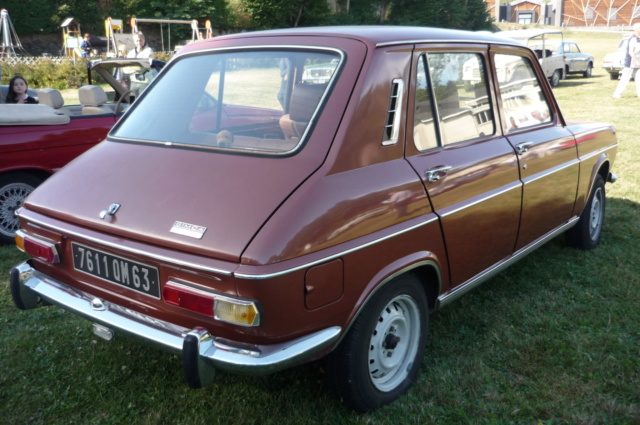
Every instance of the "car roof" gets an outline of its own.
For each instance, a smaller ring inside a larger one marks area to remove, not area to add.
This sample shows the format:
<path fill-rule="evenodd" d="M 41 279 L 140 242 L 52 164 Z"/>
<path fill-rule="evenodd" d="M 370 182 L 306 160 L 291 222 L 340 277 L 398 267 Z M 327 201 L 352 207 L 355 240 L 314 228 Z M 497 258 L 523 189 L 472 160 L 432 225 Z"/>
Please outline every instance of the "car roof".
<path fill-rule="evenodd" d="M 310 27 L 281 29 L 231 34 L 193 43 L 186 47 L 205 44 L 212 41 L 223 39 L 247 39 L 259 37 L 316 36 L 347 38 L 359 40 L 369 45 L 378 46 L 413 43 L 445 42 L 456 42 L 518 44 L 502 37 L 501 33 L 492 33 L 485 31 L 472 32 L 468 31 L 426 27 L 392 26 L 327 26 L 323 27 Z"/>

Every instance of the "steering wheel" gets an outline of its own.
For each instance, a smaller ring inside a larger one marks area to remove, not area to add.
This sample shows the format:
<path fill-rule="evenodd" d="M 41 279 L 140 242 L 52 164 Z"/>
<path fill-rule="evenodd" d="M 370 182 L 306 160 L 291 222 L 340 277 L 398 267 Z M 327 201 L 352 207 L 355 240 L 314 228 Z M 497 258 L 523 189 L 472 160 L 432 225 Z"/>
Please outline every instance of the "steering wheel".
<path fill-rule="evenodd" d="M 130 90 L 127 90 L 118 100 L 115 107 L 114 113 L 117 114 L 119 113 L 119 110 L 123 102 L 127 95 L 130 95 L 134 93 L 134 90 Z M 131 104 L 130 99 L 131 99 L 129 96 L 129 101 L 126 103 Z M 125 110 L 121 111 L 124 112 L 124 111 Z"/>

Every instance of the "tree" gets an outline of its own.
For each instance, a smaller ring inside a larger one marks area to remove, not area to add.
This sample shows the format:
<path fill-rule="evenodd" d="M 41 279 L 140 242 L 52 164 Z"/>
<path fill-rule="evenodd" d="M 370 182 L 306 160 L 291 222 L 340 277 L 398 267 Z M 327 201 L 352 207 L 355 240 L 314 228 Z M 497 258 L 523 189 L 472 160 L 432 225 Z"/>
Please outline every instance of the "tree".
<path fill-rule="evenodd" d="M 396 0 L 392 4 L 388 22 L 397 25 L 408 25 L 427 26 L 473 30 L 487 29 L 490 25 L 485 3 L 481 0 Z"/>
<path fill-rule="evenodd" d="M 258 29 L 279 28 L 333 24 L 383 24 L 432 26 L 475 30 L 488 28 L 488 16 L 484 0 L 336 0 L 337 12 L 330 11 L 328 0 L 176 0 L 169 2 L 165 0 L 5 0 L 3 7 L 8 10 L 18 34 L 48 33 L 59 32 L 62 21 L 73 16 L 82 26 L 83 31 L 102 35 L 105 19 L 109 16 L 127 21 L 130 17 L 192 20 L 197 19 L 201 24 L 208 18 L 215 28 L 226 28 L 236 25 Z M 190 29 L 186 27 L 175 31 L 189 33 Z"/>
<path fill-rule="evenodd" d="M 2 7 L 7 9 L 10 18 L 18 35 L 41 33 L 49 33 L 59 30 L 61 21 L 55 21 L 53 17 L 58 15 L 58 5 L 53 1 L 43 2 L 40 0 L 8 0 L 3 3 Z"/>
<path fill-rule="evenodd" d="M 245 0 L 245 9 L 252 17 L 253 26 L 258 29 L 281 28 L 318 25 L 324 20 L 329 13 L 329 8 L 326 0 Z"/>

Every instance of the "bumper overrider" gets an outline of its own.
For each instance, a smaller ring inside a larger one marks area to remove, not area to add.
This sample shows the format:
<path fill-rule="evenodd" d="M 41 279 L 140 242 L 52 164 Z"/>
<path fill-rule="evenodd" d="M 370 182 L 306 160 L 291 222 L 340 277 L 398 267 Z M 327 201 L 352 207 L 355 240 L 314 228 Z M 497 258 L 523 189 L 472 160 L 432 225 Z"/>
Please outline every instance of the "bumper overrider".
<path fill-rule="evenodd" d="M 11 269 L 10 285 L 12 297 L 17 307 L 24 310 L 50 304 L 54 304 L 94 323 L 94 333 L 108 340 L 115 333 L 122 333 L 170 352 L 182 355 L 183 369 L 188 385 L 193 388 L 199 388 L 212 383 L 217 369 L 235 373 L 271 373 L 303 362 L 336 341 L 342 328 L 335 326 L 287 342 L 270 345 L 250 345 L 215 337 L 203 328 L 187 329 L 103 300 L 50 278 L 34 269 L 28 261 Z"/>

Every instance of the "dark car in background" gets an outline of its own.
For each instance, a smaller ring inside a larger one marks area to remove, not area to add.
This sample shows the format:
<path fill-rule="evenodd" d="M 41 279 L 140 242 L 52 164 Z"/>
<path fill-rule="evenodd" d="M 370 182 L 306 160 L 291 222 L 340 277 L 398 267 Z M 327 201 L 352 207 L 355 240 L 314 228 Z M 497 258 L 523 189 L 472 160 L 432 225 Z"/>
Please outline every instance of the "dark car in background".
<path fill-rule="evenodd" d="M 429 28 L 358 26 L 290 29 L 222 36 L 184 46 L 109 133 L 107 138 L 50 178 L 27 198 L 18 212 L 17 246 L 32 257 L 11 270 L 10 290 L 17 308 L 26 309 L 55 304 L 90 321 L 96 335 L 108 340 L 122 333 L 179 355 L 187 384 L 196 389 L 214 382 L 216 372 L 267 373 L 324 357 L 329 386 L 344 404 L 362 412 L 393 402 L 411 387 L 423 363 L 430 315 L 560 234 L 565 234 L 569 245 L 584 249 L 596 248 L 602 236 L 606 202 L 605 183 L 616 181 L 612 169 L 617 150 L 616 132 L 610 124 L 565 120 L 534 51 L 517 42 L 489 34 Z M 96 373 L 110 374 L 106 365 L 96 365 Z M 475 77 L 463 78 L 465 65 Z M 21 315 L 21 320 L 36 320 L 37 316 Z"/>

